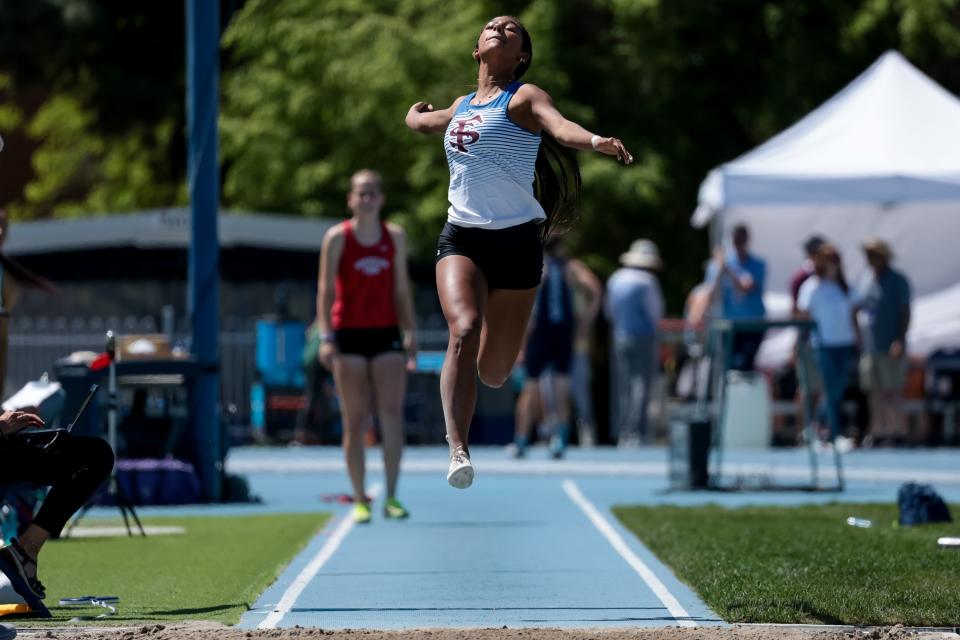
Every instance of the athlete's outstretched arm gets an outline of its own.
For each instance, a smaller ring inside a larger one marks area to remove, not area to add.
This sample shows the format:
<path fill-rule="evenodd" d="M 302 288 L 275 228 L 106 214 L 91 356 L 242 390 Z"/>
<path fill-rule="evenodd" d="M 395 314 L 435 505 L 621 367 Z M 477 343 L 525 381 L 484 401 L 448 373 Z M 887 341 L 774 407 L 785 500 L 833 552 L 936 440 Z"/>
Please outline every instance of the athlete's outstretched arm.
<path fill-rule="evenodd" d="M 405 121 L 408 127 L 420 133 L 426 134 L 443 133 L 449 124 L 458 106 L 465 96 L 461 96 L 454 101 L 451 106 L 443 110 L 435 111 L 432 104 L 418 102 L 411 106 L 407 113 Z"/>
<path fill-rule="evenodd" d="M 538 130 L 543 129 L 555 138 L 560 144 L 572 148 L 584 150 L 594 149 L 599 152 L 616 157 L 625 164 L 633 163 L 633 157 L 618 138 L 598 136 L 594 146 L 594 134 L 588 131 L 578 124 L 565 118 L 555 106 L 549 94 L 533 84 L 524 84 L 517 93 L 517 97 L 521 99 L 521 104 L 524 110 L 528 109 L 532 120 L 538 125 Z"/>

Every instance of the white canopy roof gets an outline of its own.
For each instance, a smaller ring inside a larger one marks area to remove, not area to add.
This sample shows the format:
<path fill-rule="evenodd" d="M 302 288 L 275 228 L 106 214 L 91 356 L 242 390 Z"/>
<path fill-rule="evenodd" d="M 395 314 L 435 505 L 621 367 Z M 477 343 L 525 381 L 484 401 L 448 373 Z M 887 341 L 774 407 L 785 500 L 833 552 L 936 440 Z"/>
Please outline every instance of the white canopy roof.
<path fill-rule="evenodd" d="M 702 227 L 716 217 L 718 232 L 725 237 L 732 226 L 745 223 L 751 230 L 751 252 L 767 260 L 766 300 L 769 317 L 790 314 L 789 277 L 804 259 L 800 243 L 816 232 L 841 249 L 848 279 L 855 283 L 867 269 L 859 243 L 869 235 L 887 239 L 895 254 L 895 266 L 908 277 L 915 297 L 908 346 L 918 356 L 941 346 L 960 345 L 960 253 L 956 245 L 960 234 L 960 101 L 914 67 L 897 51 L 889 51 L 834 97 L 788 129 L 748 153 L 711 171 L 700 187 L 699 204 L 691 222 Z M 789 351 L 790 338 L 786 335 L 767 341 L 760 356 L 771 364 L 781 362 Z"/>
<path fill-rule="evenodd" d="M 185 208 L 170 208 L 123 214 L 17 223 L 12 225 L 5 249 L 7 253 L 17 256 L 64 251 L 86 250 L 125 246 L 149 249 L 186 248 L 190 245 L 190 211 Z M 324 233 L 338 221 L 289 215 L 221 212 L 219 218 L 218 232 L 221 248 L 250 247 L 296 251 L 319 252 Z"/>
<path fill-rule="evenodd" d="M 960 101 L 909 63 L 900 53 L 890 50 L 838 94 L 785 131 L 750 152 L 711 171 L 699 190 L 699 205 L 692 221 L 695 226 L 704 226 L 719 211 L 727 208 L 772 205 L 833 204 L 871 204 L 887 207 L 906 202 L 960 200 Z"/>

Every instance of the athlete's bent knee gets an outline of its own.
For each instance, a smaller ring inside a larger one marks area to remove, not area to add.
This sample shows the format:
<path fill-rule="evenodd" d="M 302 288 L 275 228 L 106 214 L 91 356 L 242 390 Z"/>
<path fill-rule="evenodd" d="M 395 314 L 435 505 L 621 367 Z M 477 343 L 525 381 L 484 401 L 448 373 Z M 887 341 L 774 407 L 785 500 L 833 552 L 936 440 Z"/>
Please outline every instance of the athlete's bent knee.
<path fill-rule="evenodd" d="M 69 446 L 72 450 L 76 466 L 68 472 L 74 474 L 77 470 L 86 469 L 91 473 L 104 479 L 110 474 L 114 465 L 114 453 L 107 441 L 98 437 L 77 436 L 69 439 Z"/>
<path fill-rule="evenodd" d="M 458 352 L 475 352 L 479 350 L 479 345 L 482 321 L 479 315 L 474 313 L 463 313 L 449 323 L 449 328 L 451 341 L 456 347 Z"/>
<path fill-rule="evenodd" d="M 478 375 L 482 383 L 486 386 L 493 388 L 499 388 L 503 386 L 509 378 L 511 372 L 511 368 L 499 368 L 478 366 Z"/>

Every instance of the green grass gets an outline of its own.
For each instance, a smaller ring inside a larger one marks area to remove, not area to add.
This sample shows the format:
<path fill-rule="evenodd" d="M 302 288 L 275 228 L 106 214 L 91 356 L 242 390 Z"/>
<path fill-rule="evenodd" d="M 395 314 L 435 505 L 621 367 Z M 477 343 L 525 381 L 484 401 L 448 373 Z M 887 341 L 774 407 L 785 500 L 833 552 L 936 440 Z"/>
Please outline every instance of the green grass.
<path fill-rule="evenodd" d="M 116 595 L 120 597 L 117 616 L 97 621 L 129 624 L 134 621 L 172 621 L 198 619 L 235 624 L 296 554 L 323 525 L 328 515 L 312 514 L 215 517 L 148 518 L 143 524 L 185 527 L 186 534 L 169 536 L 58 540 L 49 542 L 41 555 L 40 576 L 47 588 L 46 602 L 54 618 L 45 623 L 63 624 L 78 615 L 96 615 L 103 610 L 56 607 L 60 598 L 87 595 Z M 84 524 L 94 526 L 108 523 L 88 520 Z M 30 626 L 44 621 L 29 619 Z"/>
<path fill-rule="evenodd" d="M 615 514 L 682 580 L 695 589 L 714 611 L 729 622 L 865 624 L 903 624 L 925 626 L 955 626 L 960 624 L 960 551 L 938 549 L 935 539 L 945 535 L 960 536 L 958 523 L 904 528 L 891 526 L 897 515 L 896 506 L 833 504 L 824 506 L 726 508 L 716 507 L 616 507 Z M 874 520 L 874 528 L 860 529 L 844 524 L 850 515 Z M 960 513 L 960 506 L 951 506 L 954 514 Z"/>

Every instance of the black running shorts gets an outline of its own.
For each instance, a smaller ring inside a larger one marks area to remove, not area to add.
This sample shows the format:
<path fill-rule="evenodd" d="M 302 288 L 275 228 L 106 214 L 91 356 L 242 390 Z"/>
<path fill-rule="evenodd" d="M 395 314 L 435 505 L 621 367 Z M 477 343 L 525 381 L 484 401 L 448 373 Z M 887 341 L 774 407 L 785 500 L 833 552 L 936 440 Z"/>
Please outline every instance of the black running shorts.
<path fill-rule="evenodd" d="M 439 237 L 436 262 L 448 256 L 457 255 L 465 256 L 475 263 L 484 276 L 490 290 L 501 289 L 523 290 L 536 288 L 541 280 L 543 268 L 543 248 L 540 235 L 541 229 L 537 220 L 515 226 L 493 230 L 462 226 L 446 223 Z"/>
<path fill-rule="evenodd" d="M 373 358 L 384 353 L 404 351 L 401 334 L 397 326 L 378 328 L 339 329 L 335 331 L 335 341 L 340 355 L 355 355 L 367 358 Z"/>
<path fill-rule="evenodd" d="M 574 333 L 572 325 L 566 325 L 555 329 L 535 332 L 528 339 L 525 350 L 524 363 L 528 377 L 532 379 L 538 379 L 548 369 L 557 374 L 564 375 L 570 375 L 573 353 Z"/>

